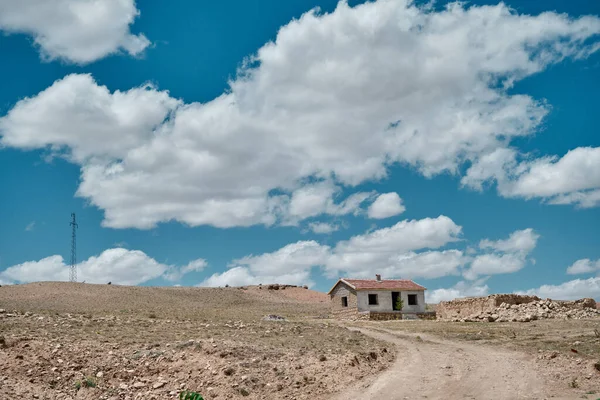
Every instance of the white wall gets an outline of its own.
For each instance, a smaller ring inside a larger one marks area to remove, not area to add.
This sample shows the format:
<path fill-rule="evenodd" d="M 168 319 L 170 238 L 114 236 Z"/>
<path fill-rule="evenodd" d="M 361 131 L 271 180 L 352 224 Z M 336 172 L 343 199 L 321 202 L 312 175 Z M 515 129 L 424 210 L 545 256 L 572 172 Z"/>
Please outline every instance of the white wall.
<path fill-rule="evenodd" d="M 425 300 L 424 291 L 401 291 L 401 295 L 403 302 L 403 311 L 418 312 L 425 312 Z M 410 306 L 408 303 L 408 294 L 417 294 L 417 306 Z"/>
<path fill-rule="evenodd" d="M 358 311 L 379 311 L 386 312 L 393 311 L 392 296 L 392 291 L 376 290 L 372 291 L 357 291 Z M 404 304 L 402 311 L 415 312 L 425 312 L 425 302 L 424 291 L 400 291 Z M 417 294 L 417 306 L 408 306 L 408 294 Z M 378 305 L 369 305 L 368 298 L 369 294 L 378 294 Z"/>

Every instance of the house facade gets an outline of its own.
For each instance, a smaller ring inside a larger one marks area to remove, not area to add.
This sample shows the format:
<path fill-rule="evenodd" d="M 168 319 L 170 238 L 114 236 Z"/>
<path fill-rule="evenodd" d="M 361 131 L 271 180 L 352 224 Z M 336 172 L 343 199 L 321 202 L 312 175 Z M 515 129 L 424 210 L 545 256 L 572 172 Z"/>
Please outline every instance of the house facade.
<path fill-rule="evenodd" d="M 410 280 L 382 280 L 380 274 L 373 280 L 340 278 L 328 293 L 330 297 L 333 315 L 339 318 L 384 319 L 422 318 L 427 316 L 425 298 L 425 292 L 426 288 Z"/>

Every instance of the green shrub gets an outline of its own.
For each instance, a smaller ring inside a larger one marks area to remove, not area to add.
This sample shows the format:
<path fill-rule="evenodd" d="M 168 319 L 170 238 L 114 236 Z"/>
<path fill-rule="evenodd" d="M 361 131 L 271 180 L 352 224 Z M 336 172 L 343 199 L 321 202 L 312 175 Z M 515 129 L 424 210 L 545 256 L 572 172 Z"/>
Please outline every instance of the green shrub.
<path fill-rule="evenodd" d="M 395 308 L 396 309 L 401 311 L 403 308 L 404 303 L 401 297 L 399 295 L 396 301 Z"/>
<path fill-rule="evenodd" d="M 97 386 L 95 380 L 91 377 L 86 377 L 83 382 L 83 386 L 90 388 L 93 388 Z"/>
<path fill-rule="evenodd" d="M 180 393 L 179 398 L 181 400 L 204 400 L 204 398 L 199 393 L 190 391 L 185 391 Z"/>

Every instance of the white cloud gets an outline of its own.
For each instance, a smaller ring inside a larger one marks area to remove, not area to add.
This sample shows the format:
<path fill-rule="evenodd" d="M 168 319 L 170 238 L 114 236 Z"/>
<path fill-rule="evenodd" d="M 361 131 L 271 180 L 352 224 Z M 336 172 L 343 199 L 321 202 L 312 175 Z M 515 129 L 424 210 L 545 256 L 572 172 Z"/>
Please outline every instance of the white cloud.
<path fill-rule="evenodd" d="M 250 284 L 267 283 L 312 284 L 309 273 L 313 267 L 323 267 L 326 274 L 330 277 L 336 277 L 340 274 L 347 274 L 356 277 L 370 277 L 379 272 L 387 278 L 396 277 L 413 278 L 420 277 L 431 278 L 459 274 L 459 268 L 467 262 L 461 251 L 455 250 L 414 252 L 418 250 L 441 247 L 448 243 L 456 241 L 462 230 L 449 217 L 441 216 L 435 219 L 429 218 L 420 220 L 402 221 L 391 227 L 352 237 L 350 240 L 338 242 L 334 248 L 311 241 L 301 241 L 287 245 L 274 252 L 248 256 L 234 261 L 229 265 L 230 269 L 222 273 L 216 273 L 203 282 L 201 286 L 223 286 L 227 284 L 232 286 Z"/>
<path fill-rule="evenodd" d="M 215 273 L 199 285 L 204 286 L 223 286 L 227 284 L 231 286 L 237 286 L 264 283 L 279 283 L 301 285 L 312 285 L 313 283 L 310 278 L 310 271 L 312 267 L 324 264 L 329 256 L 329 247 L 321 245 L 314 241 L 301 241 L 286 246 L 272 253 L 266 253 L 257 256 L 251 255 L 233 261 L 230 265 L 228 270 L 222 273 Z"/>
<path fill-rule="evenodd" d="M 253 275 L 247 268 L 241 267 L 234 267 L 222 273 L 216 273 L 201 283 L 199 286 L 210 287 L 222 287 L 226 285 L 233 286 L 255 285 L 262 284 L 275 283 L 295 285 L 304 285 L 311 286 L 314 284 L 310 279 L 310 273 L 306 271 L 300 271 L 293 273 L 286 273 L 274 275 L 260 275 L 262 276 Z"/>
<path fill-rule="evenodd" d="M 375 201 L 371 205 L 368 210 L 368 217 L 374 219 L 382 219 L 391 217 L 402 213 L 406 210 L 403 204 L 402 205 L 402 200 L 397 193 L 393 192 L 379 195 Z"/>
<path fill-rule="evenodd" d="M 595 272 L 600 271 L 600 259 L 593 261 L 589 259 L 580 259 L 575 262 L 567 268 L 567 274 L 573 275 L 576 274 L 582 274 Z"/>
<path fill-rule="evenodd" d="M 540 235 L 536 233 L 530 228 L 517 231 L 510 234 L 508 239 L 504 240 L 492 241 L 488 239 L 481 240 L 479 244 L 480 249 L 493 251 L 493 253 L 481 254 L 474 257 L 469 268 L 462 272 L 465 278 L 471 280 L 475 280 L 478 276 L 511 273 L 516 272 L 524 268 L 527 262 L 527 257 L 536 246 Z"/>
<path fill-rule="evenodd" d="M 509 146 L 513 138 L 533 134 L 547 113 L 548 106 L 526 95 L 510 95 L 505 89 L 517 81 L 567 57 L 583 58 L 599 48 L 595 35 L 600 32 L 600 19 L 591 16 L 574 19 L 551 12 L 536 16 L 516 15 L 504 5 L 465 8 L 457 2 L 439 13 L 417 7 L 407 0 L 381 0 L 352 7 L 342 1 L 332 14 L 309 13 L 281 28 L 275 41 L 265 44 L 255 56 L 249 58 L 227 92 L 208 103 L 183 104 L 150 87 L 111 93 L 87 77 L 75 76 L 57 82 L 49 90 L 17 104 L 0 122 L 1 144 L 24 149 L 68 146 L 81 169 L 81 183 L 77 194 L 105 212 L 104 225 L 115 228 L 153 228 L 157 223 L 175 220 L 192 226 L 205 225 L 224 227 L 270 224 L 289 219 L 289 212 L 311 216 L 330 203 L 306 198 L 289 210 L 290 198 L 308 182 L 326 180 L 337 186 L 351 186 L 370 180 L 386 178 L 388 166 L 397 163 L 413 167 L 426 176 L 447 172 L 457 175 L 462 165 Z M 336 212 L 352 213 L 363 200 L 358 194 Z"/>
<path fill-rule="evenodd" d="M 325 214 L 334 215 L 338 215 L 357 214 L 361 211 L 360 207 L 362 203 L 369 199 L 374 194 L 362 192 L 355 193 L 336 205 L 334 201 L 335 195 L 340 192 L 340 188 L 335 186 L 329 181 L 324 181 L 318 183 L 306 185 L 296 190 L 292 193 L 287 207 L 282 207 L 287 219 L 286 223 L 291 224 L 295 224 L 300 220 Z"/>
<path fill-rule="evenodd" d="M 481 275 L 488 275 L 512 273 L 519 271 L 525 266 L 526 260 L 522 255 L 515 253 L 510 254 L 504 254 L 500 255 L 496 254 L 485 254 L 475 257 L 469 270 L 465 272 L 465 278 L 470 279 L 475 279 Z"/>
<path fill-rule="evenodd" d="M 35 229 L 36 223 L 37 222 L 33 221 L 31 222 L 25 227 L 25 231 L 33 231 Z"/>
<path fill-rule="evenodd" d="M 491 249 L 502 252 L 521 252 L 528 253 L 535 248 L 540 235 L 536 233 L 530 228 L 527 229 L 516 231 L 510 234 L 507 240 L 490 241 L 489 239 L 482 240 L 479 245 L 481 249 Z"/>
<path fill-rule="evenodd" d="M 106 249 L 98 256 L 93 256 L 77 265 L 78 281 L 84 281 L 88 283 L 106 283 L 110 281 L 116 284 L 127 285 L 134 285 L 163 276 L 167 277 L 176 275 L 180 277 L 184 274 L 192 271 L 201 269 L 206 265 L 204 260 L 195 260 L 180 270 L 174 266 L 162 264 L 138 250 L 128 250 L 121 248 Z M 30 261 L 10 267 L 0 273 L 0 278 L 13 282 L 56 281 L 67 281 L 69 277 L 69 265 L 65 264 L 62 256 L 56 255 L 36 261 Z"/>
<path fill-rule="evenodd" d="M 438 303 L 442 301 L 449 301 L 458 298 L 470 297 L 487 296 L 489 293 L 489 287 L 483 283 L 487 279 L 481 279 L 475 282 L 466 282 L 462 281 L 457 283 L 456 285 L 450 288 L 442 288 L 429 291 L 426 294 L 426 303 Z"/>
<path fill-rule="evenodd" d="M 194 272 L 199 272 L 205 269 L 208 264 L 206 260 L 202 259 L 197 259 L 190 262 L 186 265 L 179 268 L 178 267 L 170 266 L 163 276 L 166 279 L 170 281 L 176 281 L 181 280 L 183 276 L 189 273 Z"/>
<path fill-rule="evenodd" d="M 574 204 L 582 208 L 597 207 L 600 203 L 600 147 L 580 147 L 570 151 L 561 158 L 554 156 L 545 157 L 533 160 L 518 161 L 518 155 L 515 150 L 505 149 L 499 149 L 482 157 L 469 168 L 466 175 L 461 181 L 464 185 L 477 189 L 481 189 L 483 182 L 495 180 L 498 184 L 498 190 L 501 195 L 506 197 L 539 198 L 545 199 L 549 204 Z"/>
<path fill-rule="evenodd" d="M 13 108 L 6 117 L 0 119 L 1 143 L 6 146 L 28 149 L 43 148 L 48 147 L 55 152 L 65 149 L 69 151 L 69 155 L 75 162 L 84 163 L 87 158 L 95 157 L 110 160 L 122 158 L 151 139 L 155 131 L 170 113 L 181 103 L 169 96 L 168 92 L 160 92 L 147 85 L 124 92 L 117 91 L 112 93 L 104 86 L 99 86 L 90 75 L 84 74 L 80 75 L 72 74 L 58 81 L 34 97 L 20 100 Z"/>
<path fill-rule="evenodd" d="M 467 261 L 462 252 L 458 250 L 446 250 L 444 251 L 428 251 L 419 253 L 411 252 L 392 256 L 389 260 L 389 265 L 382 268 L 365 268 L 363 271 L 357 272 L 357 277 L 373 277 L 375 272 L 379 273 L 388 278 L 401 278 L 410 279 L 419 277 L 429 279 L 437 278 L 450 275 L 459 275 L 459 270 Z"/>
<path fill-rule="evenodd" d="M 135 56 L 141 53 L 150 43 L 143 34 L 135 35 L 131 33 L 129 28 L 139 14 L 134 0 L 30 0 L 24 1 L 0 0 L 0 29 L 6 33 L 22 33 L 32 36 L 36 45 L 41 51 L 42 57 L 49 60 L 60 59 L 79 64 L 89 63 L 116 52 L 123 51 Z"/>
<path fill-rule="evenodd" d="M 35 281 L 64 281 L 69 279 L 69 270 L 62 257 L 63 256 L 55 255 L 39 260 L 41 261 L 30 261 L 10 267 L 0 273 L 0 277 L 8 281 L 30 282 Z"/>
<path fill-rule="evenodd" d="M 538 288 L 516 293 L 520 294 L 536 295 L 542 298 L 549 298 L 559 300 L 574 300 L 588 297 L 600 300 L 600 277 L 585 279 L 584 280 L 578 279 L 566 282 L 559 285 L 543 285 Z"/>
<path fill-rule="evenodd" d="M 308 224 L 308 226 L 311 231 L 316 234 L 329 234 L 339 230 L 339 226 L 332 224 L 321 222 L 312 222 Z"/>
<path fill-rule="evenodd" d="M 552 157 L 543 158 L 527 163 L 523 166 L 524 170 L 515 181 L 510 183 L 505 191 L 512 195 L 528 198 L 535 197 L 541 197 L 553 199 L 558 203 L 574 202 L 582 206 L 595 206 L 600 199 L 597 192 L 600 188 L 600 148 L 585 147 L 572 150 L 559 159 Z M 588 195 L 595 199 L 586 204 Z"/>
<path fill-rule="evenodd" d="M 462 229 L 446 216 L 441 216 L 437 218 L 427 218 L 420 220 L 407 220 L 399 222 L 392 227 L 379 229 L 369 233 L 355 236 L 348 240 L 338 242 L 326 264 L 326 272 L 328 276 L 335 277 L 344 274 L 356 277 L 370 277 L 377 273 L 390 277 L 403 277 L 410 278 L 423 277 L 432 278 L 457 273 L 457 268 L 467 261 L 463 256 L 462 252 L 455 250 L 437 252 L 416 253 L 417 250 L 440 248 L 449 243 L 457 241 Z"/>

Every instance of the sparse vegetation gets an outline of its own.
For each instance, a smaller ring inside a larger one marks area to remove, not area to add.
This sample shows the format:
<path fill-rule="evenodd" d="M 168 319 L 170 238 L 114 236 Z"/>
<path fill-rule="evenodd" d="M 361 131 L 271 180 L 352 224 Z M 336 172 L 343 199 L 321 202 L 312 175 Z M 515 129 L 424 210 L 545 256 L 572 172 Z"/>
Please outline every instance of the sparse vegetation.
<path fill-rule="evenodd" d="M 569 381 L 569 387 L 572 388 L 579 388 L 579 381 L 578 383 L 577 378 L 573 378 L 573 379 Z"/>
<path fill-rule="evenodd" d="M 403 310 L 404 302 L 400 296 L 398 296 L 398 297 L 395 304 L 395 310 L 399 310 L 399 311 Z"/>
<path fill-rule="evenodd" d="M 204 400 L 204 399 L 200 393 L 188 391 L 186 391 L 180 393 L 179 398 L 181 400 Z"/>
<path fill-rule="evenodd" d="M 93 388 L 97 386 L 95 379 L 91 377 L 86 377 L 83 381 L 83 386 L 89 388 Z"/>

